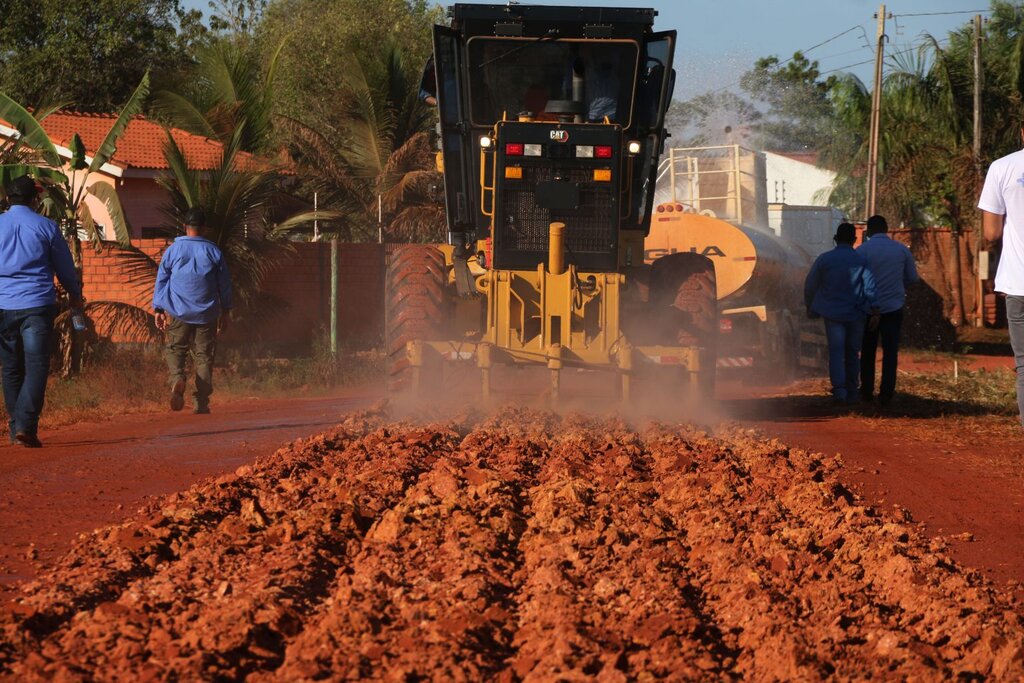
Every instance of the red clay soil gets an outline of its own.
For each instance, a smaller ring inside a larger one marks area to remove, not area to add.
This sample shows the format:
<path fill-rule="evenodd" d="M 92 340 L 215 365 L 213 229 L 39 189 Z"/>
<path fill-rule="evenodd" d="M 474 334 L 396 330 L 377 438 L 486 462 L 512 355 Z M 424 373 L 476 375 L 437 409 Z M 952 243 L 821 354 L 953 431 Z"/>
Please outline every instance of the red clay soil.
<path fill-rule="evenodd" d="M 46 446 L 39 450 L 7 445 L 0 446 L 0 603 L 10 592 L 15 583 L 30 578 L 65 552 L 78 534 L 121 521 L 149 497 L 160 496 L 186 488 L 203 477 L 222 474 L 278 448 L 281 444 L 336 424 L 341 413 L 368 402 L 366 398 L 334 397 L 330 398 L 275 400 L 245 400 L 215 406 L 213 414 L 196 416 L 189 412 L 127 416 L 114 422 L 70 426 L 41 433 Z"/>
<path fill-rule="evenodd" d="M 750 426 L 789 445 L 840 457 L 845 466 L 840 477 L 873 506 L 904 509 L 928 536 L 942 537 L 949 543 L 952 556 L 960 563 L 980 569 L 992 580 L 1021 592 L 1024 587 L 1024 433 L 1013 418 L 993 416 L 921 417 L 900 409 L 898 402 L 890 411 L 868 406 L 852 411 L 835 412 L 826 397 L 807 395 L 793 388 L 771 395 L 723 401 L 724 410 L 740 424 Z"/>
<path fill-rule="evenodd" d="M 509 408 L 494 416 L 462 415 L 429 424 L 397 423 L 378 411 L 351 415 L 335 428 L 152 503 L 124 522 L 81 537 L 65 556 L 0 613 L 0 670 L 11 680 L 348 680 L 366 677 L 394 680 L 724 680 L 913 679 L 1018 680 L 1024 677 L 1024 616 L 1013 595 L 952 560 L 943 541 L 926 538 L 901 512 L 864 506 L 838 478 L 840 462 L 757 437 L 745 429 L 725 429 L 713 438 L 686 425 L 653 423 L 636 429 L 621 421 Z"/>

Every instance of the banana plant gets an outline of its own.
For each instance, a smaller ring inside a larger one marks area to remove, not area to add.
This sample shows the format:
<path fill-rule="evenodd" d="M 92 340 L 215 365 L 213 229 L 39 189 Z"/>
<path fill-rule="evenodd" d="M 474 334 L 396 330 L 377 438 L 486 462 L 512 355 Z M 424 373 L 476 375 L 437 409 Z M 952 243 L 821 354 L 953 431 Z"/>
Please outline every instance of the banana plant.
<path fill-rule="evenodd" d="M 147 71 L 92 158 L 88 158 L 85 147 L 79 135 L 75 134 L 69 144 L 69 158 L 65 161 L 41 124 L 48 111 L 37 117 L 4 93 L 0 92 L 0 118 L 12 125 L 18 132 L 17 138 L 7 143 L 6 159 L 0 156 L 0 181 L 5 182 L 21 175 L 30 175 L 42 184 L 45 190 L 41 208 L 42 213 L 58 222 L 68 243 L 77 268 L 81 269 L 81 232 L 100 250 L 104 238 L 86 200 L 88 194 L 94 196 L 107 208 L 116 241 L 123 247 L 130 247 L 131 228 L 114 188 L 104 183 L 88 184 L 89 176 L 110 161 L 115 153 L 117 143 L 133 117 L 141 112 L 149 92 L 149 76 Z"/>
<path fill-rule="evenodd" d="M 149 92 L 149 76 L 147 71 L 92 158 L 88 158 L 85 146 L 77 133 L 71 138 L 65 159 L 40 123 L 56 108 L 40 111 L 38 117 L 0 91 L 0 117 L 19 132 L 0 147 L 0 188 L 15 177 L 30 175 L 45 188 L 40 211 L 58 223 L 67 241 L 80 279 L 82 268 L 81 232 L 91 241 L 99 252 L 104 238 L 86 200 L 90 194 L 103 203 L 110 217 L 115 238 L 121 250 L 141 253 L 130 244 L 131 229 L 115 189 L 106 183 L 88 184 L 89 176 L 98 171 L 114 157 L 117 144 L 133 117 L 141 112 Z M 63 376 L 67 377 L 82 369 L 83 339 L 71 333 L 68 311 L 64 310 L 57 319 L 58 346 L 63 368 Z M 134 308 L 120 303 L 99 301 L 87 304 L 87 315 L 97 315 L 109 325 L 133 324 L 138 328 L 140 315 L 124 313 L 126 308 Z"/>

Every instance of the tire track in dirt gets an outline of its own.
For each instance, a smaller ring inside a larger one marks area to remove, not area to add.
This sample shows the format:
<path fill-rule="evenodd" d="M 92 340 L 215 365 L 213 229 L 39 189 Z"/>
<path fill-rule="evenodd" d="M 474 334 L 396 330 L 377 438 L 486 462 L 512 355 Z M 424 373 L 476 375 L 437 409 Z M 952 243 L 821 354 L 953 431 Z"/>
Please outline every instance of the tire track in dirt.
<path fill-rule="evenodd" d="M 109 550 L 153 571 L 124 585 L 120 595 L 89 608 L 56 600 L 59 609 L 33 613 L 41 595 L 23 602 L 22 637 L 40 639 L 41 650 L 14 668 L 15 674 L 42 678 L 100 670 L 111 680 L 135 681 L 162 677 L 169 671 L 200 679 L 212 675 L 238 679 L 253 671 L 280 665 L 286 640 L 300 628 L 307 614 L 323 599 L 339 568 L 360 548 L 359 540 L 375 519 L 393 504 L 436 457 L 435 453 L 457 442 L 458 435 L 433 428 L 396 433 L 369 421 L 358 424 L 360 434 L 343 429 L 283 449 L 261 463 L 167 498 L 162 504 L 144 510 L 139 521 L 111 529 L 104 537 L 80 540 L 63 566 L 89 565 L 79 554 L 102 558 Z M 80 611 L 71 625 L 46 641 L 56 623 L 39 619 L 39 615 Z M 82 581 L 86 595 L 99 595 L 92 577 L 77 577 L 72 569 L 72 580 Z M 109 595 L 113 583 L 105 576 L 99 582 Z M 32 652 L 34 643 L 23 640 L 22 647 Z"/>
<path fill-rule="evenodd" d="M 543 448 L 519 437 L 485 431 L 472 431 L 453 452 L 444 454 L 369 531 L 348 572 L 343 576 L 327 610 L 289 646 L 285 664 L 269 678 L 275 680 L 305 680 L 331 677 L 350 679 L 371 677 L 383 668 L 395 679 L 478 680 L 496 675 L 511 654 L 512 575 L 519 562 L 515 546 L 524 526 L 522 491 Z"/>
<path fill-rule="evenodd" d="M 663 505 L 679 518 L 694 560 L 690 563 L 707 606 L 722 630 L 736 634 L 739 655 L 734 670 L 747 678 L 774 677 L 793 680 L 815 680 L 829 677 L 856 678 L 871 670 L 898 679 L 921 677 L 1011 680 L 1024 655 L 1020 614 L 987 609 L 1001 600 L 977 573 L 960 570 L 903 522 L 883 519 L 875 510 L 859 506 L 843 485 L 833 479 L 836 464 L 740 433 L 729 434 L 725 443 L 694 434 L 685 439 L 664 433 L 652 439 L 651 450 L 670 458 L 696 446 L 695 453 L 658 479 Z"/>
<path fill-rule="evenodd" d="M 20 601 L 0 615 L 0 677 L 9 680 L 92 680 L 243 679 L 264 681 L 382 679 L 503 680 L 810 680 L 859 678 L 1013 680 L 1024 676 L 1024 609 L 980 576 L 949 561 L 940 543 L 921 537 L 906 515 L 864 507 L 841 483 L 839 463 L 731 428 L 711 437 L 689 426 L 653 424 L 638 430 L 619 420 L 509 408 L 489 417 L 467 414 L 424 425 L 392 422 L 380 411 L 351 416 L 337 428 L 147 507 L 125 523 L 84 536 L 56 568 L 25 588 Z"/>
<path fill-rule="evenodd" d="M 651 513 L 655 495 L 643 442 L 623 425 L 590 419 L 569 420 L 562 434 L 554 438 L 551 451 L 538 477 L 538 486 L 531 491 L 529 526 L 522 540 L 524 560 L 519 612 L 520 626 L 515 641 L 517 652 L 510 677 L 531 680 L 625 680 L 629 677 L 673 677 L 694 680 L 723 672 L 722 649 L 690 599 L 692 592 L 684 566 L 687 553 L 672 533 L 673 520 Z M 699 655 L 680 658 L 681 652 Z"/>

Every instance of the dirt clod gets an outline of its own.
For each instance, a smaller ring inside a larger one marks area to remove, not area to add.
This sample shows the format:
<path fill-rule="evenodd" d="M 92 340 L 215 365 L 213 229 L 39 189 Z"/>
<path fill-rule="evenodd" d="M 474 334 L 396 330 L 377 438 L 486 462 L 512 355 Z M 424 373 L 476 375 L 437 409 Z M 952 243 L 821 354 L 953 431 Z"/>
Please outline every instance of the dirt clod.
<path fill-rule="evenodd" d="M 652 424 L 638 431 L 621 421 L 508 408 L 491 417 L 464 417 L 428 425 L 394 422 L 378 411 L 355 415 L 325 434 L 296 443 L 233 473 L 152 502 L 125 523 L 89 534 L 0 613 L 0 676 L 16 680 L 340 680 L 371 677 L 393 680 L 671 680 L 974 679 L 1020 680 L 1024 675 L 1024 619 L 1010 593 L 948 560 L 944 541 L 923 537 L 905 511 L 867 508 L 838 478 L 840 463 L 738 430 L 710 436 L 683 425 Z"/>

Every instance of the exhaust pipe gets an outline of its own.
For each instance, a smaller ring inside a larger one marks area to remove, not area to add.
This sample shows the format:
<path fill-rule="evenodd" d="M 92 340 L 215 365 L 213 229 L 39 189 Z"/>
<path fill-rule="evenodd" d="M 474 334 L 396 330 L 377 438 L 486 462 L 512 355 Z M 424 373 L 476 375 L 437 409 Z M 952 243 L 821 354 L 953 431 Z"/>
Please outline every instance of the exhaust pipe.
<path fill-rule="evenodd" d="M 548 272 L 553 275 L 561 275 L 566 271 L 564 253 L 565 235 L 564 237 L 565 224 L 560 222 L 554 222 L 550 224 L 549 237 Z"/>

